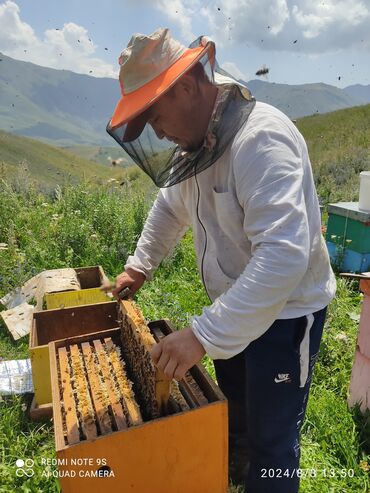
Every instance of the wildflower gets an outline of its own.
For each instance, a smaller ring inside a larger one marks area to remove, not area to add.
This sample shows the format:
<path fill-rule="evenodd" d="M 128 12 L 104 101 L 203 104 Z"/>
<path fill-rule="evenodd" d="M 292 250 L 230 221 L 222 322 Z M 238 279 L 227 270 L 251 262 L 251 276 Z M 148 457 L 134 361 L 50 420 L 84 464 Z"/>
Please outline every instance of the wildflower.
<path fill-rule="evenodd" d="M 48 207 L 49 205 L 49 204 L 45 202 L 40 205 L 43 207 Z"/>
<path fill-rule="evenodd" d="M 77 215 L 80 215 L 81 213 L 81 211 L 80 210 L 76 210 L 73 212 Z"/>
<path fill-rule="evenodd" d="M 97 234 L 93 233 L 95 234 L 91 234 L 90 237 L 92 239 L 97 239 Z"/>
<path fill-rule="evenodd" d="M 339 333 L 333 338 L 337 341 L 342 341 L 347 342 L 348 340 L 348 338 L 346 334 L 342 332 L 340 333 Z"/>
<path fill-rule="evenodd" d="M 361 460 L 359 464 L 361 469 L 365 472 L 370 472 L 370 464 L 365 460 Z"/>
<path fill-rule="evenodd" d="M 21 406 L 22 413 L 23 412 L 25 412 L 27 408 L 27 406 L 24 402 Z"/>
<path fill-rule="evenodd" d="M 56 213 L 52 215 L 52 220 L 56 221 L 57 220 L 59 219 L 59 215 Z"/>

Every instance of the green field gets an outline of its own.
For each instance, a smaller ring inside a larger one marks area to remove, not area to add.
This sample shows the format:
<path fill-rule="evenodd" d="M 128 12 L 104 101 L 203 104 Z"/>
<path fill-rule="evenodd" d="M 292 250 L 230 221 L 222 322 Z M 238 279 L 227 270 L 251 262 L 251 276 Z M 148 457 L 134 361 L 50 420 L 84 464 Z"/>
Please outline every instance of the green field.
<path fill-rule="evenodd" d="M 45 269 L 101 264 L 112 280 L 122 269 L 127 256 L 133 252 L 155 192 L 152 186 L 138 173 L 131 172 L 131 179 L 126 178 L 124 184 L 102 180 L 99 186 L 83 181 L 78 184 L 63 183 L 52 192 L 43 192 L 24 178 L 3 175 L 0 181 L 0 243 L 6 243 L 8 247 L 0 250 L 0 297 L 36 273 Z M 356 283 L 338 279 L 338 290 L 336 298 L 330 306 L 302 434 L 302 469 L 311 473 L 304 476 L 301 483 L 301 493 L 370 493 L 370 415 L 361 416 L 357 410 L 348 411 L 346 401 L 362 298 Z M 369 138 L 365 123 L 370 117 L 370 106 L 301 120 L 297 124 L 306 137 L 310 150 L 319 192 L 324 201 L 355 198 L 359 168 L 369 169 Z M 24 413 L 24 397 L 10 397 L 0 401 L 0 493 L 44 493 L 59 491 L 56 479 L 44 477 L 40 459 L 54 457 L 53 427 L 51 422 L 31 423 Z M 136 298 L 147 319 L 170 318 L 177 328 L 186 327 L 191 316 L 199 313 L 208 302 L 196 270 L 192 234 L 190 230 L 183 240 L 161 265 L 152 281 L 146 284 Z M 0 321 L 0 356 L 5 359 L 28 357 L 28 342 L 26 337 L 14 344 Z M 35 473 L 32 478 L 16 477 L 15 462 L 17 458 L 32 458 L 35 462 Z M 330 167 L 337 159 L 350 178 L 342 183 Z M 328 193 L 324 176 L 333 180 L 333 196 Z M 205 356 L 204 363 L 214 377 L 212 362 Z M 338 132 L 343 136 L 338 140 Z"/>

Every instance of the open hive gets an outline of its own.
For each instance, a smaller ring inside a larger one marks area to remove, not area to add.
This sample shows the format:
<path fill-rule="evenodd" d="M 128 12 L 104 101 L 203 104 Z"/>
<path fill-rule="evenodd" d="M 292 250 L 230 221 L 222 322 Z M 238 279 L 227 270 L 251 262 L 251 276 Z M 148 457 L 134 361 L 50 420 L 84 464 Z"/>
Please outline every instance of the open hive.
<path fill-rule="evenodd" d="M 59 459 L 76 459 L 83 457 L 98 461 L 105 460 L 104 471 L 113 472 L 114 476 L 95 477 L 101 469 L 99 461 L 93 466 L 80 465 L 78 472 L 82 477 L 60 477 L 63 493 L 79 491 L 99 492 L 109 488 L 114 492 L 190 492 L 225 492 L 227 488 L 227 401 L 201 365 L 195 365 L 181 382 L 172 381 L 172 386 L 153 365 L 149 352 L 150 347 L 173 330 L 166 321 L 153 322 L 147 325 L 140 312 L 132 303 L 123 301 L 120 308 L 119 328 L 49 343 L 50 350 L 56 451 Z M 68 460 L 58 468 L 65 471 L 72 467 Z M 197 479 L 190 478 L 192 470 Z M 87 468 L 90 476 L 86 477 Z"/>
<path fill-rule="evenodd" d="M 189 371 L 181 382 L 169 381 L 154 365 L 149 353 L 150 347 L 166 335 L 156 326 L 151 332 L 138 308 L 132 302 L 122 301 L 119 319 L 121 330 L 112 330 L 58 342 L 56 352 L 56 366 L 58 378 L 59 397 L 62 413 L 63 432 L 65 444 L 70 445 L 86 439 L 90 439 L 161 417 L 199 407 L 210 402 Z"/>

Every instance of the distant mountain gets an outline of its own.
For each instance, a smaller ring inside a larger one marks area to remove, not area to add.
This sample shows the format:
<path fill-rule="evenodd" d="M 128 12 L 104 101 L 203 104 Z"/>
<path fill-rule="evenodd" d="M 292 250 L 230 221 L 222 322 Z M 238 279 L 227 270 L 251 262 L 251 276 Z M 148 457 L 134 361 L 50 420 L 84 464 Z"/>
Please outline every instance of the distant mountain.
<path fill-rule="evenodd" d="M 273 105 L 281 110 L 291 118 L 298 118 L 318 113 L 325 113 L 359 105 L 364 104 L 362 100 L 345 92 L 337 87 L 321 83 L 294 85 L 271 83 L 259 80 L 252 80 L 248 82 L 244 82 L 249 88 L 256 99 Z"/>
<path fill-rule="evenodd" d="M 125 154 L 106 132 L 106 125 L 113 112 L 120 95 L 119 81 L 108 78 L 97 78 L 68 71 L 42 67 L 28 62 L 19 61 L 0 54 L 0 129 L 47 142 L 59 146 L 77 146 L 76 151 L 83 156 L 95 155 L 94 159 L 102 162 L 110 156 L 114 159 L 121 155 L 124 159 Z M 362 86 L 351 86 L 345 91 L 336 87 L 321 83 L 315 84 L 295 85 L 277 84 L 259 80 L 251 80 L 247 84 L 257 100 L 268 102 L 277 107 L 293 118 L 319 113 L 323 113 L 363 104 L 369 101 L 357 88 Z M 84 151 L 80 146 L 92 146 L 96 148 L 112 147 L 112 154 L 108 151 Z"/>
<path fill-rule="evenodd" d="M 365 85 L 357 84 L 355 85 L 347 86 L 344 90 L 347 94 L 360 100 L 365 104 L 370 103 L 370 85 Z"/>
<path fill-rule="evenodd" d="M 96 78 L 63 70 L 58 70 L 42 67 L 31 63 L 15 60 L 0 53 L 0 129 L 61 145 L 77 144 L 115 146 L 114 142 L 106 133 L 105 128 L 110 117 L 120 96 L 118 81 L 110 78 Z"/>

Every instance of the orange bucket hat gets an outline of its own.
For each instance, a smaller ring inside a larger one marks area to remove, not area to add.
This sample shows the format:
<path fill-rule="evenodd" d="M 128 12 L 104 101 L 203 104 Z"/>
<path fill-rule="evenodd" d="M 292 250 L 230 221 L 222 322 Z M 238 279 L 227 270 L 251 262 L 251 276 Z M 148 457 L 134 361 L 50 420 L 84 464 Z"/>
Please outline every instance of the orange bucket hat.
<path fill-rule="evenodd" d="M 134 34 L 128 44 L 119 57 L 120 70 L 119 75 L 122 96 L 118 103 L 108 126 L 112 129 L 127 124 L 124 140 L 131 141 L 138 137 L 146 124 L 146 116 L 144 112 L 161 96 L 167 92 L 178 80 L 182 76 L 207 54 L 209 60 L 213 66 L 215 59 L 215 45 L 207 38 L 202 38 L 201 45 L 193 48 L 187 48 L 177 41 L 173 39 L 168 28 L 160 28 L 148 36 L 141 34 Z"/>

